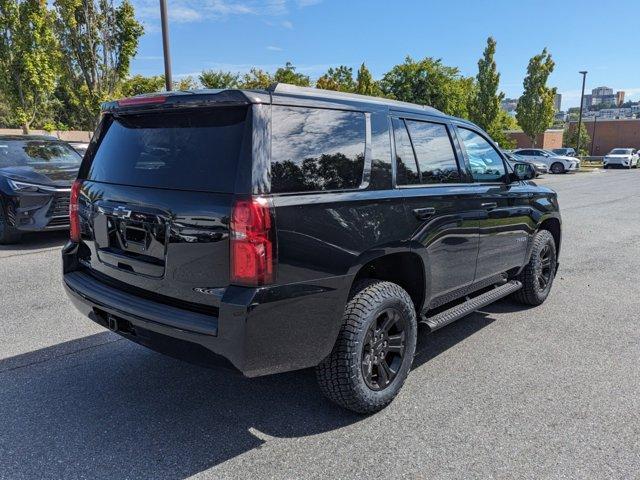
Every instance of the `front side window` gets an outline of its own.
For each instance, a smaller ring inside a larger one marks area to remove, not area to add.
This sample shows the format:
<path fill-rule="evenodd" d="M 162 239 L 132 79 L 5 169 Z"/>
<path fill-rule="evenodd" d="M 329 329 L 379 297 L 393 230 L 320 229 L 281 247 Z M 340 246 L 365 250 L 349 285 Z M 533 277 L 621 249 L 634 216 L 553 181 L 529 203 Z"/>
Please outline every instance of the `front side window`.
<path fill-rule="evenodd" d="M 281 106 L 273 106 L 272 118 L 271 175 L 271 193 L 278 193 L 351 189 L 358 188 L 362 182 L 364 164 L 365 142 L 365 117 L 363 113 L 334 110 Z"/>
<path fill-rule="evenodd" d="M 416 155 L 422 184 L 453 183 L 460 182 L 460 176 L 457 163 L 452 144 L 445 125 L 421 121 L 407 120 L 406 122 Z"/>
<path fill-rule="evenodd" d="M 472 175 L 475 181 L 482 182 L 494 182 L 503 181 L 506 174 L 504 163 L 501 157 L 495 149 L 483 137 L 471 130 L 462 127 L 458 127 L 458 133 L 466 151 L 471 170 Z"/>

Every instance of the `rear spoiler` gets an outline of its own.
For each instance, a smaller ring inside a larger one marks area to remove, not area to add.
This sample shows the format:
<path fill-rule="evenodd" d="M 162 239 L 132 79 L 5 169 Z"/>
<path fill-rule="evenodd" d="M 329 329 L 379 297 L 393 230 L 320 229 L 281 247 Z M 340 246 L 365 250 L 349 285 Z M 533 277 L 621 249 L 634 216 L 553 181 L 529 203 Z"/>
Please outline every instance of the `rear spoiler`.
<path fill-rule="evenodd" d="M 218 106 L 247 105 L 254 103 L 270 103 L 270 96 L 267 92 L 239 90 L 195 90 L 191 91 L 163 92 L 142 95 L 101 103 L 101 113 L 123 113 L 131 111 L 137 111 L 160 110 L 176 108 Z"/>

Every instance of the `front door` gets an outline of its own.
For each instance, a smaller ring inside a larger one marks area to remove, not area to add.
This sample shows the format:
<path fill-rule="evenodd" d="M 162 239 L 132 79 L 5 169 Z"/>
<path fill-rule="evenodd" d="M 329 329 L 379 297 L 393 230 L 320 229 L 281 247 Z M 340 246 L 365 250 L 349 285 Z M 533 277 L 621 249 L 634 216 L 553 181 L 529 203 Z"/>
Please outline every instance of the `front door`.
<path fill-rule="evenodd" d="M 495 277 L 506 272 L 512 271 L 522 266 L 524 262 L 529 239 L 532 233 L 531 210 L 528 205 L 530 193 L 523 189 L 520 182 L 509 183 L 507 166 L 500 153 L 481 132 L 465 126 L 457 126 L 457 133 L 473 178 L 476 195 L 475 206 L 480 214 L 478 259 L 474 283 L 492 282 Z"/>
<path fill-rule="evenodd" d="M 464 171 L 460 169 L 449 126 L 442 122 L 413 118 L 393 118 L 396 156 L 396 187 L 402 189 L 407 216 L 412 224 L 412 240 L 415 250 L 422 258 L 426 277 L 425 308 L 434 308 L 465 294 L 474 277 L 478 247 L 478 225 L 477 212 L 474 212 L 474 191 Z"/>

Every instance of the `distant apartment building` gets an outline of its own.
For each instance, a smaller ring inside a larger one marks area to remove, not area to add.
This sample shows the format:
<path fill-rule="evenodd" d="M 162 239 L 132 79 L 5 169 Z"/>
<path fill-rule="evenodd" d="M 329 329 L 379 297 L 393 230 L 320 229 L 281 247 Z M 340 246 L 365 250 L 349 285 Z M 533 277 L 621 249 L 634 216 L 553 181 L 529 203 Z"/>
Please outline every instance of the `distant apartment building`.
<path fill-rule="evenodd" d="M 554 106 L 555 112 L 561 112 L 562 95 L 560 94 L 555 94 L 554 101 Z"/>
<path fill-rule="evenodd" d="M 598 87 L 592 90 L 591 94 L 584 95 L 583 100 L 584 107 L 588 110 L 599 105 L 605 105 L 613 107 L 617 107 L 624 103 L 625 93 L 624 91 L 619 91 L 614 93 L 613 89 L 608 87 Z"/>
<path fill-rule="evenodd" d="M 502 100 L 501 105 L 504 110 L 511 115 L 514 116 L 516 112 L 516 110 L 518 103 L 518 99 L 508 98 L 506 98 Z"/>

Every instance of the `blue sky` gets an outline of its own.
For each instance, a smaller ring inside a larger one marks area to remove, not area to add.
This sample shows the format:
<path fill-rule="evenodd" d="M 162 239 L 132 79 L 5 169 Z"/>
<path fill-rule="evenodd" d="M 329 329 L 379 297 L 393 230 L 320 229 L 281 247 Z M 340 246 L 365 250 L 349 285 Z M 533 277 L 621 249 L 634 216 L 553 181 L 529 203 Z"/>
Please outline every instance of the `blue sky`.
<path fill-rule="evenodd" d="M 509 96 L 520 96 L 528 59 L 547 46 L 557 63 L 549 83 L 563 94 L 563 109 L 579 104 L 580 82 L 579 70 L 588 70 L 587 89 L 603 85 L 627 92 L 627 97 L 640 101 L 640 0 L 583 1 L 565 0 L 495 0 L 422 1 L 330 0 L 168 0 L 174 76 L 196 75 L 204 69 L 220 69 L 243 72 L 254 66 L 273 71 L 288 60 L 314 80 L 330 67 L 343 64 L 357 68 L 364 60 L 377 78 L 407 55 L 417 58 L 428 56 L 440 58 L 448 65 L 457 66 L 463 75 L 474 75 L 487 37 L 491 34 L 498 41 L 496 59 L 501 75 L 501 89 Z M 146 75 L 163 73 L 158 0 L 133 0 L 137 14 L 146 29 L 131 71 Z"/>

